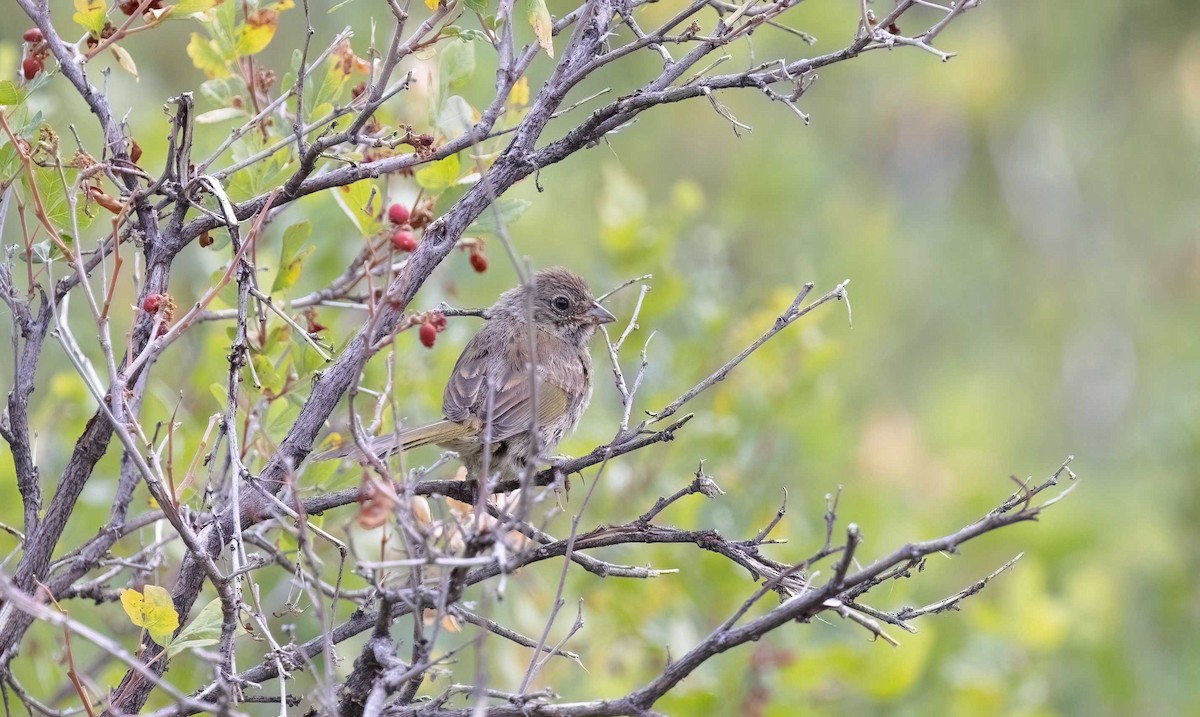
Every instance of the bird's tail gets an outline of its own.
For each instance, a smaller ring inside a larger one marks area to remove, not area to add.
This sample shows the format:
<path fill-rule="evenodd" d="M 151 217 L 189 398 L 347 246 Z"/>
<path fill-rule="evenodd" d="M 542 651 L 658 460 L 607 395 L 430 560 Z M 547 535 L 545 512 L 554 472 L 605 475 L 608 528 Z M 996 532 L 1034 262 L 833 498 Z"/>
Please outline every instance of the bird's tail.
<path fill-rule="evenodd" d="M 470 426 L 447 420 L 443 420 L 428 425 L 402 430 L 397 433 L 390 433 L 371 438 L 368 443 L 369 451 L 380 457 L 385 457 L 392 454 L 431 444 L 441 444 L 467 436 L 470 432 Z M 340 458 L 356 454 L 360 449 L 351 441 L 340 446 L 312 456 L 312 460 L 319 461 Z"/>

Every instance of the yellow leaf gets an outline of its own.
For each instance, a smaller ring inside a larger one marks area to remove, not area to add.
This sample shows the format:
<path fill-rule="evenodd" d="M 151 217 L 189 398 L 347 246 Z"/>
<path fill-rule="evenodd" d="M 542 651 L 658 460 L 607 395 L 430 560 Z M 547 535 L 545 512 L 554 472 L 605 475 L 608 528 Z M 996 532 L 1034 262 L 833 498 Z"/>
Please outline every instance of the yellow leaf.
<path fill-rule="evenodd" d="M 555 56 L 552 42 L 552 30 L 553 24 L 544 0 L 527 0 L 527 16 L 539 44 L 551 59 Z"/>
<path fill-rule="evenodd" d="M 171 635 L 179 625 L 179 619 L 169 592 L 163 587 L 152 585 L 146 585 L 141 593 L 131 589 L 122 590 L 120 598 L 124 610 L 134 625 L 146 629 L 157 644 L 164 645 Z"/>
<path fill-rule="evenodd" d="M 278 26 L 278 12 L 268 9 L 262 9 L 252 12 L 246 19 L 246 23 L 238 31 L 235 46 L 235 50 L 238 56 L 245 56 L 257 54 L 267 47 L 273 38 Z"/>
<path fill-rule="evenodd" d="M 85 30 L 98 38 L 105 25 L 107 8 L 105 0 L 74 0 L 75 12 L 71 18 Z"/>
<path fill-rule="evenodd" d="M 173 18 L 184 18 L 196 13 L 206 12 L 216 6 L 222 0 L 180 0 L 180 2 L 176 5 L 165 8 Z"/>
<path fill-rule="evenodd" d="M 509 98 L 509 108 L 515 108 L 527 106 L 529 102 L 529 85 L 527 77 L 522 76 L 513 86 Z"/>
<path fill-rule="evenodd" d="M 440 0 L 424 0 L 426 5 L 431 11 L 437 9 Z"/>
<path fill-rule="evenodd" d="M 225 78 L 231 76 L 225 61 L 215 43 L 194 32 L 190 36 L 186 51 L 196 68 L 202 70 L 206 76 L 211 79 Z"/>
<path fill-rule="evenodd" d="M 135 80 L 139 79 L 137 67 L 131 55 L 123 48 L 114 44 L 110 48 L 118 63 L 122 68 L 134 76 Z"/>

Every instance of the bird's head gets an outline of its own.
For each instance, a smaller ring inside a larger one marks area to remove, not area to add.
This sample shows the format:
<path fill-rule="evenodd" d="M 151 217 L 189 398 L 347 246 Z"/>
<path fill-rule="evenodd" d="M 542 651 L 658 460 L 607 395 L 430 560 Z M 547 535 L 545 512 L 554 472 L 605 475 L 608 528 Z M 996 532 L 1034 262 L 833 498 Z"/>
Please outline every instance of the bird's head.
<path fill-rule="evenodd" d="M 538 328 L 574 345 L 583 346 L 590 340 L 598 326 L 615 320 L 615 316 L 595 301 L 585 279 L 561 267 L 551 267 L 538 272 L 533 276 L 532 287 L 523 285 L 502 294 L 491 313 L 503 313 L 524 323 L 531 313 L 528 290 L 532 289 L 532 314 L 534 323 Z"/>

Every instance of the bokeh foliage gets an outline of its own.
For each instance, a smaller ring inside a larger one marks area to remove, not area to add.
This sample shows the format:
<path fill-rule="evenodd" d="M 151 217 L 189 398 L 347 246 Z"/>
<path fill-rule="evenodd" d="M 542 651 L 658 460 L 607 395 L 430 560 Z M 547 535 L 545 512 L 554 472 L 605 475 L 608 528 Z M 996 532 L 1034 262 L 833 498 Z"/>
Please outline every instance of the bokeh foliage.
<path fill-rule="evenodd" d="M 750 537 L 771 518 L 786 487 L 789 498 L 775 557 L 799 559 L 823 539 L 824 495 L 843 484 L 840 515 L 864 527 L 864 560 L 907 540 L 939 535 L 973 519 L 1012 487 L 1005 477 L 1048 474 L 1070 452 L 1085 483 L 1045 521 L 988 537 L 945 560 L 933 560 L 918 590 L 897 584 L 881 609 L 926 602 L 961 588 L 1022 550 L 1025 558 L 959 612 L 928 618 L 895 650 L 842 623 L 798 625 L 714 660 L 658 705 L 667 714 L 1179 714 L 1200 711 L 1198 625 L 1200 402 L 1200 250 L 1194 194 L 1200 121 L 1200 40 L 1181 1 L 1136 9 L 1116 4 L 990 2 L 940 39 L 961 55 L 945 65 L 916 49 L 872 54 L 823 73 L 801 104 L 814 120 L 804 128 L 788 110 L 749 93 L 721 98 L 754 130 L 739 135 L 704 102 L 664 107 L 511 193 L 530 205 L 510 226 L 519 251 L 537 265 L 568 264 L 600 288 L 646 272 L 655 275 L 641 318 L 642 335 L 655 331 L 641 409 L 662 406 L 767 326 L 805 280 L 822 289 L 850 277 L 854 327 L 840 307 L 829 307 L 781 336 L 703 398 L 679 440 L 623 458 L 607 468 L 584 524 L 626 521 L 687 481 L 700 459 L 728 495 L 674 505 L 666 517 L 677 524 Z M 588 669 L 562 660 L 539 678 L 570 699 L 623 694 L 687 648 L 746 599 L 751 583 L 726 562 L 681 546 L 613 550 L 610 560 L 683 569 L 648 583 L 573 575 L 566 597 L 582 597 L 586 628 L 570 643 Z M 141 79 L 115 69 L 108 82 L 117 115 L 126 113 L 150 167 L 165 150 L 165 124 L 158 103 L 207 79 L 181 52 L 194 29 L 181 25 L 128 40 Z M 223 399 L 208 390 L 224 381 L 223 332 L 209 330 L 174 348 L 171 378 L 151 388 L 163 421 L 177 408 L 189 453 Z M 329 192 L 303 200 L 270 228 L 259 262 L 275 270 L 287 226 L 309 221 L 314 251 L 290 291 L 298 295 L 327 283 L 359 248 L 359 232 Z M 35 397 L 42 474 L 54 476 L 94 405 L 60 354 L 49 350 Z M 400 414 L 417 421 L 437 415 L 442 383 L 474 320 L 457 319 L 429 352 L 409 332 L 397 339 L 397 400 Z M 516 280 L 497 249 L 489 273 L 479 275 L 456 253 L 417 301 L 480 306 Z M 509 583 L 504 599 L 475 595 L 528 634 L 537 635 L 554 596 L 559 566 L 546 564 Z M 45 694 L 62 685 L 56 632 L 40 625 L 31 632 L 17 676 Z M 858 3 L 815 2 L 797 15 L 822 52 L 840 46 L 853 30 Z M 315 15 L 316 47 L 349 24 L 361 55 L 379 4 L 358 1 Z M 583 427 L 561 450 L 578 454 L 609 438 L 619 412 L 616 393 L 602 382 Z M 187 306 L 229 257 L 219 242 L 187 250 L 195 272 L 176 275 L 171 292 Z M 79 542 L 105 520 L 118 460 L 114 449 L 94 475 L 79 510 L 95 512 L 63 544 Z M 29 103 L 49 121 L 93 132 L 66 83 L 48 84 Z M 447 91 L 418 75 L 416 90 L 398 96 L 389 111 L 418 127 L 435 127 L 427 94 Z M 286 73 L 303 21 L 290 9 L 259 60 Z M 117 604 L 71 603 L 73 617 L 110 627 L 132 649 L 137 635 Z M 11 11 L 0 18 L 0 77 L 15 77 L 22 26 Z M 454 82 L 467 100 L 491 86 L 492 61 L 483 52 Z M 529 655 L 504 647 L 490 654 L 497 683 L 518 684 Z M 0 521 L 20 524 L 20 503 L 7 457 L 0 461 Z M 595 82 L 616 92 L 655 69 L 649 55 Z M 773 57 L 797 38 L 764 30 L 752 38 L 755 57 Z M 315 486 L 352 486 L 357 479 L 322 465 L 304 475 Z M 360 315 L 322 311 L 336 344 L 350 335 Z M 167 676 L 184 686 L 207 677 L 180 657 Z M 331 514 L 324 528 L 367 544 L 347 516 Z M 392 178 L 393 197 L 415 197 L 415 178 Z M 230 187 L 235 199 L 261 190 L 269 176 Z M 282 579 L 263 599 L 281 608 L 290 591 Z M 270 416 L 282 426 L 295 405 L 283 400 Z M 365 381 L 381 386 L 385 365 L 376 360 Z M 226 134 L 215 130 L 197 140 L 210 151 Z M 93 678 L 114 683 L 121 671 L 111 664 Z M 452 665 L 455 680 L 470 679 L 473 664 Z M 311 631 L 303 614 L 291 617 L 301 638 Z"/>

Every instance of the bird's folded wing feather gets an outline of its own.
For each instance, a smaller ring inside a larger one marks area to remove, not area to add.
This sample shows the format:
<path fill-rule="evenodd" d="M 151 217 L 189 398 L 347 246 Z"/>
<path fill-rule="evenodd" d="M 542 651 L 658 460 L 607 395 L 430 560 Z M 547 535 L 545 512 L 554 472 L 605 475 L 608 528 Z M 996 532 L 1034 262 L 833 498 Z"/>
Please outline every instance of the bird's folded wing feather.
<path fill-rule="evenodd" d="M 447 419 L 462 423 L 474 418 L 482 422 L 491 421 L 490 441 L 501 441 L 528 430 L 533 426 L 533 405 L 537 406 L 537 424 L 543 425 L 561 416 L 567 410 L 569 395 L 541 365 L 532 376 L 522 355 L 506 356 L 504 361 L 494 360 L 485 342 L 472 340 L 461 355 L 448 382 L 444 395 L 443 412 Z M 531 390 L 531 380 L 536 380 L 536 393 Z"/>

